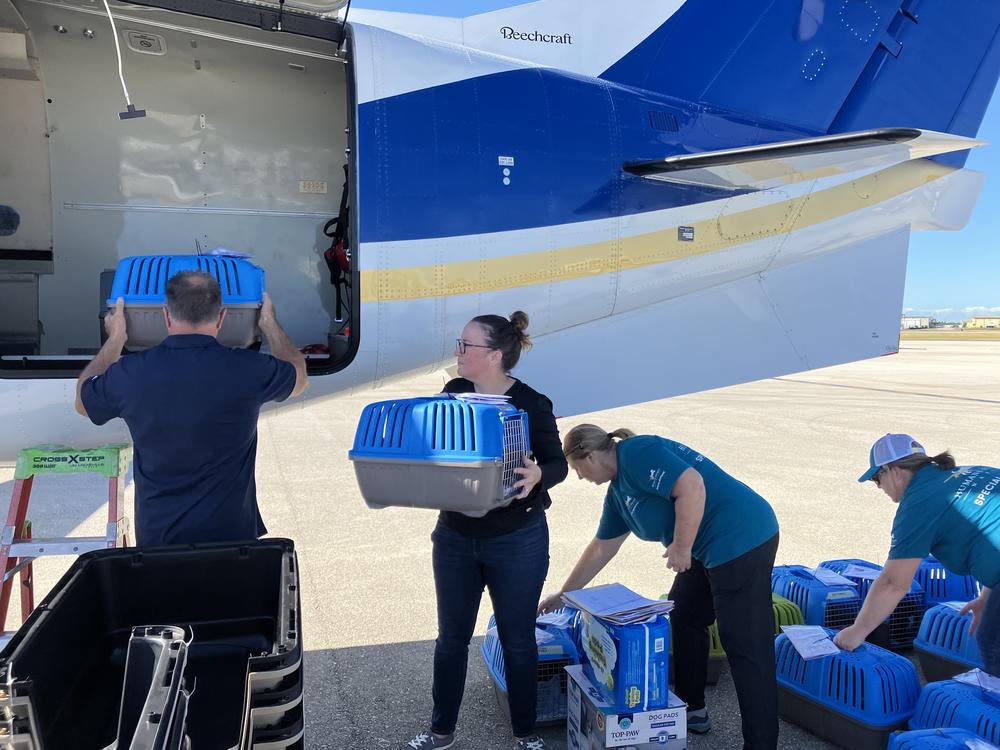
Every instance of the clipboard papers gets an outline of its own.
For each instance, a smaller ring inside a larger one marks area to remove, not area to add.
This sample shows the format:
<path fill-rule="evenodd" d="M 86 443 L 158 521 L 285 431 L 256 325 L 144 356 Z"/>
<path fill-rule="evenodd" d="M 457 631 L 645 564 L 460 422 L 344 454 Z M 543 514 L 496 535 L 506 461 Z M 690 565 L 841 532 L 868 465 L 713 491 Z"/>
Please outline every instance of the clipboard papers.
<path fill-rule="evenodd" d="M 674 605 L 672 601 L 647 599 L 619 583 L 613 583 L 564 593 L 562 599 L 566 604 L 614 625 L 625 625 L 644 622 L 657 615 L 668 615 Z"/>

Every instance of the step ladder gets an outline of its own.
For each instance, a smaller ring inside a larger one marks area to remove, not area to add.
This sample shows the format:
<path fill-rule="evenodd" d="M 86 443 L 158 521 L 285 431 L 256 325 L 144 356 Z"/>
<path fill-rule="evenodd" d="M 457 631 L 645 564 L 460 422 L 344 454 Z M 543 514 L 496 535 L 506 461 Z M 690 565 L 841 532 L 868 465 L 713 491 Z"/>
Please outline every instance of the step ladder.
<path fill-rule="evenodd" d="M 96 448 L 76 449 L 64 446 L 38 446 L 19 450 L 15 471 L 13 491 L 5 525 L 0 536 L 0 569 L 4 570 L 0 598 L 0 631 L 5 631 L 14 577 L 19 574 L 22 624 L 34 609 L 32 563 L 38 557 L 56 555 L 78 555 L 95 550 L 127 546 L 128 520 L 124 515 L 124 477 L 130 458 L 131 448 L 125 444 L 114 444 Z M 108 478 L 108 518 L 105 535 L 89 537 L 32 538 L 31 523 L 26 519 L 34 477 L 39 474 L 82 474 L 98 473 Z M 11 634 L 4 632 L 0 639 L 0 646 Z"/>

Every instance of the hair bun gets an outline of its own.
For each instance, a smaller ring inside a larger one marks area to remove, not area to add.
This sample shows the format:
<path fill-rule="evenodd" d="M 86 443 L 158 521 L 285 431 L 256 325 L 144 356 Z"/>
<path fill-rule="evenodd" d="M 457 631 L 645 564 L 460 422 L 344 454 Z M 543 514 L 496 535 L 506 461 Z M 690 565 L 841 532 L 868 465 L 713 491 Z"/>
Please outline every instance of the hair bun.
<path fill-rule="evenodd" d="M 518 331 L 522 332 L 527 329 L 529 322 L 529 316 L 524 312 L 519 310 L 512 313 L 509 317 L 510 322 Z"/>

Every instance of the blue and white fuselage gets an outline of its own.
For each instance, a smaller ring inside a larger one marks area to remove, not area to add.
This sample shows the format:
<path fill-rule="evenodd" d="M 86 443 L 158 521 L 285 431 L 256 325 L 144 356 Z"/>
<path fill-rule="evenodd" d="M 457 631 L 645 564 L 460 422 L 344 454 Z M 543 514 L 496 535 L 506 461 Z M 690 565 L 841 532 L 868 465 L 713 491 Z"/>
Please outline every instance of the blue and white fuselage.
<path fill-rule="evenodd" d="M 527 310 L 537 345 L 517 373 L 553 397 L 557 413 L 568 415 L 896 352 L 908 240 L 912 229 L 959 229 L 967 222 L 982 176 L 961 169 L 1000 70 L 1000 10 L 984 0 L 945 11 L 880 0 L 801 3 L 784 9 L 762 1 L 721 7 L 710 0 L 656 3 L 627 0 L 616 5 L 544 0 L 530 3 L 482 3 L 486 12 L 459 17 L 353 7 L 340 45 L 309 43 L 303 58 L 332 70 L 345 60 L 351 220 L 350 345 L 340 361 L 317 367 L 307 399 L 448 365 L 462 324 L 477 313 Z M 246 210 L 283 231 L 232 229 L 237 250 L 251 251 L 266 270 L 289 332 L 302 344 L 323 339 L 332 327 L 323 315 L 325 272 L 314 260 L 293 259 L 281 242 L 314 238 L 317 213 L 336 214 L 336 190 L 318 202 L 305 193 L 214 201 L 207 190 L 182 190 L 190 174 L 138 153 L 130 158 L 169 185 L 162 196 L 115 194 L 114 202 L 54 201 L 54 235 L 68 205 L 120 205 L 129 222 L 105 232 L 116 256 L 135 254 L 135 230 L 156 232 L 179 245 L 189 223 Z M 71 413 L 72 381 L 6 369 L 2 388 L 25 404 L 18 435 L 2 442 L 0 455 L 30 442 L 109 440 Z M 321 135 L 280 130 L 270 140 L 263 129 L 234 137 L 227 148 L 258 151 L 241 179 L 265 181 L 283 159 L 296 162 L 296 176 L 336 186 L 342 160 L 323 152 L 308 175 L 309 148 Z M 963 46 L 954 46 L 956 28 L 967 29 Z M 93 268 L 109 267 L 106 251 Z"/>

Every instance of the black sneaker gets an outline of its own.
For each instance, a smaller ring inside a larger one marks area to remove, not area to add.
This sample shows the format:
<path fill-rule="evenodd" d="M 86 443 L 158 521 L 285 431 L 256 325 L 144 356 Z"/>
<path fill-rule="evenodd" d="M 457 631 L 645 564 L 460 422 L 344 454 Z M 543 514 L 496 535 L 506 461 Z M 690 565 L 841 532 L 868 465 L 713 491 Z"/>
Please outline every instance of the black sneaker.
<path fill-rule="evenodd" d="M 705 708 L 695 710 L 687 710 L 687 730 L 696 734 L 703 734 L 709 732 L 712 727 L 712 723 Z"/>
<path fill-rule="evenodd" d="M 452 733 L 443 737 L 438 736 L 429 730 L 420 733 L 414 738 L 402 746 L 401 750 L 445 750 L 454 746 L 455 742 L 455 734 Z"/>
<path fill-rule="evenodd" d="M 541 737 L 534 735 L 523 738 L 515 738 L 514 750 L 546 750 L 545 744 Z"/>

